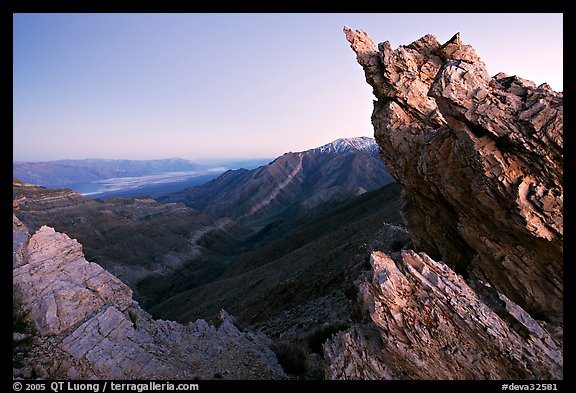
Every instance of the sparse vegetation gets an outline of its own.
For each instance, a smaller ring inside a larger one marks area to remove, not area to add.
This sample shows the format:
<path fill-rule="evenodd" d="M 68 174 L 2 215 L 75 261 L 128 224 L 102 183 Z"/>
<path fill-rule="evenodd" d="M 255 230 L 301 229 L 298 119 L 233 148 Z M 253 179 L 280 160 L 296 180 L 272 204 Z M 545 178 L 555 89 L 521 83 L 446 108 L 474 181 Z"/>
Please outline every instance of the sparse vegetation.
<path fill-rule="evenodd" d="M 310 366 L 307 372 L 306 377 L 306 378 L 312 380 L 324 380 L 325 378 L 324 368 L 322 364 L 316 364 L 311 367 Z"/>
<path fill-rule="evenodd" d="M 29 331 L 29 323 L 26 319 L 26 317 L 24 314 L 20 313 L 13 312 L 13 332 L 21 333 L 25 333 Z"/>
<path fill-rule="evenodd" d="M 310 335 L 308 341 L 308 345 L 311 352 L 316 353 L 323 356 L 323 350 L 322 345 L 334 334 L 340 331 L 347 330 L 350 326 L 345 322 L 338 322 L 320 328 Z"/>
<path fill-rule="evenodd" d="M 22 368 L 25 364 L 25 360 L 31 348 L 32 340 L 32 330 L 29 323 L 26 318 L 26 315 L 20 312 L 19 307 L 15 304 L 13 304 L 13 333 L 19 333 L 25 335 L 24 338 L 17 340 L 13 340 L 13 368 Z"/>
<path fill-rule="evenodd" d="M 307 372 L 306 361 L 306 353 L 301 347 L 295 344 L 285 343 L 278 343 L 271 347 L 272 351 L 276 354 L 278 361 L 286 373 L 298 376 L 302 376 Z"/>
<path fill-rule="evenodd" d="M 137 316 L 135 312 L 131 310 L 129 310 L 128 313 L 131 323 L 132 322 L 134 329 L 137 329 Z"/>

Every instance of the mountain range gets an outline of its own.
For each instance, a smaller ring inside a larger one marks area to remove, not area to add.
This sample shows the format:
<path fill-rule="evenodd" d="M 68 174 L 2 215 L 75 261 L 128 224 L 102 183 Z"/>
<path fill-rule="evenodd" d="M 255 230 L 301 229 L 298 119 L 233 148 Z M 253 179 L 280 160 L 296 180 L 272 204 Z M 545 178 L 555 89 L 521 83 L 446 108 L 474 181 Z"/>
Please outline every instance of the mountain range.
<path fill-rule="evenodd" d="M 207 169 L 206 167 L 188 160 L 175 158 L 155 160 L 125 160 L 103 159 L 61 160 L 42 162 L 25 162 L 17 161 L 13 163 L 13 177 L 23 182 L 49 187 L 64 187 L 74 184 L 91 182 L 99 180 L 124 177 L 136 177 L 171 172 L 182 172 L 199 171 Z"/>
<path fill-rule="evenodd" d="M 46 224 L 81 241 L 88 259 L 98 263 L 133 288 L 135 298 L 149 310 L 161 303 L 181 304 L 182 293 L 202 288 L 221 279 L 248 274 L 253 270 L 281 259 L 300 259 L 291 254 L 305 246 L 311 247 L 316 240 L 325 236 L 342 236 L 347 230 L 340 230 L 338 224 L 349 220 L 361 222 L 365 213 L 367 220 L 385 221 L 401 224 L 397 205 L 398 189 L 393 187 L 381 192 L 375 191 L 393 181 L 378 156 L 378 149 L 373 138 L 346 138 L 305 152 L 287 153 L 268 164 L 252 170 L 231 170 L 208 183 L 154 199 L 147 197 L 90 199 L 68 189 L 53 189 L 14 181 L 13 197 L 19 208 L 18 217 L 33 231 Z M 154 315 L 180 320 L 211 316 L 224 304 L 238 310 L 230 303 L 229 294 L 199 307 L 187 303 L 177 307 L 155 307 Z M 355 204 L 365 206 L 379 199 L 393 207 L 374 216 L 365 208 L 355 219 L 345 217 L 348 211 L 355 211 Z M 281 263 L 282 268 L 273 268 L 278 274 L 292 263 Z M 353 259 L 341 257 L 340 262 L 348 265 Z M 300 274 L 289 269 L 283 275 Z M 200 203 L 191 203 L 196 196 Z M 180 202 L 183 196 L 188 206 Z M 246 318 L 252 323 L 258 319 Z M 306 260 L 305 265 L 315 262 Z"/>
<path fill-rule="evenodd" d="M 188 188 L 182 191 L 157 198 L 161 202 L 184 202 L 187 206 L 217 217 L 227 217 L 251 228 L 261 228 L 274 221 L 281 220 L 301 214 L 320 205 L 331 204 L 381 187 L 394 181 L 379 156 L 378 147 L 373 138 L 365 137 L 341 139 L 317 148 L 301 152 L 289 152 L 276 159 L 269 164 L 252 170 L 241 169 L 228 171 L 217 178 L 204 184 Z"/>
<path fill-rule="evenodd" d="M 213 179 L 228 169 L 243 168 L 251 169 L 269 163 L 270 159 L 235 160 L 227 159 L 204 160 L 202 164 L 179 158 L 148 160 L 89 159 L 75 160 L 61 160 L 41 162 L 13 162 L 13 177 L 26 183 L 55 188 L 69 188 L 90 198 L 97 198 L 143 196 L 150 196 L 155 197 L 180 190 L 193 185 L 201 184 Z"/>

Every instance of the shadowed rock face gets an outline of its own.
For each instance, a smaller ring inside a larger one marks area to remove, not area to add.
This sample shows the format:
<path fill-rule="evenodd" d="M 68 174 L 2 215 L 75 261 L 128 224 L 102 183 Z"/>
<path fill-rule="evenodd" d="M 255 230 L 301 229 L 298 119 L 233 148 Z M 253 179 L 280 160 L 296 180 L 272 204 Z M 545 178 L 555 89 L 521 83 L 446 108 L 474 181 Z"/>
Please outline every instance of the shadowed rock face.
<path fill-rule="evenodd" d="M 444 261 L 458 273 L 489 283 L 536 318 L 558 323 L 562 321 L 563 177 L 563 94 L 552 91 L 546 84 L 538 86 L 527 80 L 502 74 L 491 77 L 472 47 L 462 44 L 458 33 L 443 46 L 430 34 L 408 45 L 393 50 L 387 41 L 377 46 L 364 31 L 345 28 L 346 37 L 355 52 L 376 97 L 372 119 L 381 156 L 390 172 L 403 188 L 403 215 L 417 251 L 425 252 L 434 259 Z"/>

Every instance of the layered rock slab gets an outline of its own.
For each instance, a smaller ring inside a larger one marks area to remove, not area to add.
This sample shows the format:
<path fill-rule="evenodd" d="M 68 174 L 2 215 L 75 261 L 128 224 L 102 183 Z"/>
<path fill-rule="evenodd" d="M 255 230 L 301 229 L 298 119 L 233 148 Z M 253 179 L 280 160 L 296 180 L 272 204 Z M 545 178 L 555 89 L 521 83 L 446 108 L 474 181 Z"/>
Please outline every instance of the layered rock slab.
<path fill-rule="evenodd" d="M 15 376 L 33 374 L 41 378 L 86 379 L 208 379 L 215 378 L 238 379 L 283 379 L 284 374 L 269 346 L 269 339 L 261 333 L 241 332 L 235 327 L 230 316 L 224 311 L 219 312 L 218 327 L 201 320 L 184 325 L 169 321 L 154 320 L 132 300 L 132 291 L 123 283 L 98 265 L 85 260 L 80 243 L 45 225 L 28 239 L 27 230 L 14 215 L 13 224 L 14 234 L 13 291 L 17 312 L 30 326 L 29 332 L 34 337 L 26 358 L 27 366 L 24 370 L 15 370 Z"/>
<path fill-rule="evenodd" d="M 372 272 L 359 283 L 358 301 L 365 315 L 365 322 L 346 332 L 339 333 L 325 344 L 324 349 L 327 361 L 326 374 L 327 379 L 562 379 L 562 347 L 538 321 L 493 288 L 484 286 L 472 289 L 468 283 L 443 263 L 434 261 L 424 253 L 416 253 L 410 249 L 389 255 L 381 252 L 371 253 Z"/>

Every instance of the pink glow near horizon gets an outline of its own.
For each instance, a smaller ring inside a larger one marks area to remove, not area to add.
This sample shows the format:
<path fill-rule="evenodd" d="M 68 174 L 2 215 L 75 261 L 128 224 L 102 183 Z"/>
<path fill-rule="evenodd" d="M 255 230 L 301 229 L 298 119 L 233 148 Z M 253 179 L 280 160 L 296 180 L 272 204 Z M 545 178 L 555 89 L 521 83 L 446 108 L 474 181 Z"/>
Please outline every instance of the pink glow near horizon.
<path fill-rule="evenodd" d="M 176 157 L 195 159 L 214 157 L 252 158 L 277 156 L 287 151 L 301 151 L 330 142 L 341 137 L 372 136 L 371 116 L 373 95 L 342 32 L 343 25 L 365 30 L 377 43 L 388 39 L 393 46 L 406 45 L 430 32 L 443 42 L 459 31 L 464 42 L 474 47 L 492 75 L 501 71 L 540 83 L 547 82 L 557 91 L 562 91 L 563 14 L 171 14 L 15 14 L 14 19 L 14 69 L 13 146 L 14 160 L 31 161 L 86 157 L 140 159 Z"/>

